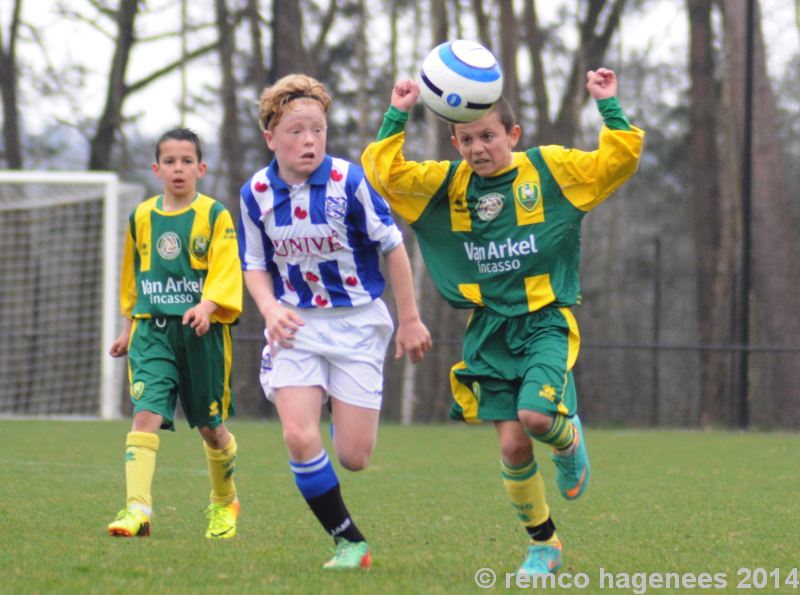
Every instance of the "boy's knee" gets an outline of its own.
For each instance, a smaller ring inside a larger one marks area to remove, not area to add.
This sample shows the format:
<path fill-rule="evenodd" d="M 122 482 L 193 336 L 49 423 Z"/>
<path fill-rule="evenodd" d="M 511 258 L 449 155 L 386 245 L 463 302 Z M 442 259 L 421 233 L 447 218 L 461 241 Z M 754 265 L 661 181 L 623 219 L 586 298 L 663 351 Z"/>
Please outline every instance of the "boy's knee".
<path fill-rule="evenodd" d="M 344 446 L 340 445 L 335 445 L 337 457 L 341 465 L 346 469 L 350 471 L 359 471 L 365 469 L 370 462 L 374 444 L 363 443 L 361 444 L 352 444 Z"/>
<path fill-rule="evenodd" d="M 200 427 L 199 432 L 206 443 L 212 450 L 221 450 L 226 448 L 230 439 L 229 434 L 225 426 L 222 424 L 214 428 L 208 427 Z"/>
<path fill-rule="evenodd" d="M 504 462 L 510 465 L 522 465 L 530 461 L 533 455 L 532 442 L 527 436 L 524 441 L 509 441 L 501 444 L 500 449 L 501 457 Z"/>
<path fill-rule="evenodd" d="M 339 454 L 338 457 L 340 464 L 346 469 L 355 472 L 365 469 L 368 465 L 371 458 L 371 453 L 367 452 L 361 452 L 357 453 L 347 453 Z"/>
<path fill-rule="evenodd" d="M 549 431 L 553 423 L 553 416 L 531 410 L 518 410 L 518 417 L 523 426 L 528 434 L 532 436 L 545 434 Z"/>
<path fill-rule="evenodd" d="M 319 433 L 312 428 L 307 428 L 300 426 L 285 425 L 283 429 L 283 435 L 284 441 L 290 453 L 295 455 L 298 453 L 304 453 L 318 440 L 317 435 Z"/>

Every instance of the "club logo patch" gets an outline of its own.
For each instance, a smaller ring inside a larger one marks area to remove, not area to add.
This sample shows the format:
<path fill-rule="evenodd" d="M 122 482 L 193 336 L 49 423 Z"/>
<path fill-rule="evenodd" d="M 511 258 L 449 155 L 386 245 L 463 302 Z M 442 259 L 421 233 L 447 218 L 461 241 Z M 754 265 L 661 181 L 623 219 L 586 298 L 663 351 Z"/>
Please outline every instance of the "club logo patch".
<path fill-rule="evenodd" d="M 530 212 L 534 210 L 540 201 L 541 195 L 541 190 L 539 184 L 528 182 L 524 182 L 515 188 L 514 192 L 517 202 L 525 211 Z"/>
<path fill-rule="evenodd" d="M 158 238 L 156 246 L 157 253 L 165 260 L 174 260 L 179 256 L 182 247 L 180 237 L 175 233 L 170 231 L 163 234 Z"/>
<path fill-rule="evenodd" d="M 130 395 L 133 400 L 138 400 L 142 397 L 144 390 L 144 382 L 138 381 L 132 384 L 130 388 Z"/>
<path fill-rule="evenodd" d="M 199 260 L 203 260 L 207 257 L 208 249 L 210 241 L 208 237 L 200 235 L 192 237 L 191 240 L 190 249 L 193 256 Z"/>
<path fill-rule="evenodd" d="M 326 199 L 325 208 L 326 216 L 331 219 L 343 219 L 346 213 L 346 198 L 344 197 L 327 196 Z"/>
<path fill-rule="evenodd" d="M 495 219 L 500 213 L 502 211 L 504 202 L 504 196 L 499 193 L 490 193 L 479 198 L 478 200 L 476 209 L 478 217 L 483 221 L 487 221 Z"/>

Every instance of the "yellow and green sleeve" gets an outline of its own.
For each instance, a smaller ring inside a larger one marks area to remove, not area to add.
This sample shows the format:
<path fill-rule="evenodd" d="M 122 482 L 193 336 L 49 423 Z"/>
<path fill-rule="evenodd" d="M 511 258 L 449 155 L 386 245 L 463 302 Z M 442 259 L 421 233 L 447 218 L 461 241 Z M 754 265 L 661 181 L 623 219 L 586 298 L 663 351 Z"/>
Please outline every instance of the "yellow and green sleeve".
<path fill-rule="evenodd" d="M 550 171 L 566 197 L 575 207 L 584 211 L 590 211 L 601 203 L 635 173 L 638 167 L 645 135 L 644 131 L 630 124 L 624 114 L 616 98 L 600 99 L 597 104 L 604 121 L 599 137 L 599 145 L 596 151 L 586 152 L 554 145 L 541 147 L 541 154 Z"/>
<path fill-rule="evenodd" d="M 134 262 L 135 254 L 135 245 L 130 225 L 131 224 L 127 224 L 122 262 L 120 284 L 120 303 L 122 315 L 128 318 L 132 318 L 133 310 L 138 298 L 135 274 L 135 266 Z"/>
<path fill-rule="evenodd" d="M 361 157 L 361 161 L 366 177 L 375 190 L 384 197 L 395 212 L 409 224 L 414 222 L 421 216 L 431 199 L 437 192 L 446 179 L 451 163 L 447 161 L 406 161 L 402 151 L 405 139 L 404 127 L 408 119 L 408 114 L 390 106 L 386 113 L 376 141 L 367 146 Z"/>
<path fill-rule="evenodd" d="M 218 308 L 211 317 L 212 322 L 233 323 L 241 314 L 243 297 L 241 265 L 238 252 L 238 246 L 235 229 L 230 214 L 227 210 L 221 210 L 218 215 L 213 225 L 208 257 L 208 270 L 203 289 L 202 299 L 211 301 L 217 304 Z"/>

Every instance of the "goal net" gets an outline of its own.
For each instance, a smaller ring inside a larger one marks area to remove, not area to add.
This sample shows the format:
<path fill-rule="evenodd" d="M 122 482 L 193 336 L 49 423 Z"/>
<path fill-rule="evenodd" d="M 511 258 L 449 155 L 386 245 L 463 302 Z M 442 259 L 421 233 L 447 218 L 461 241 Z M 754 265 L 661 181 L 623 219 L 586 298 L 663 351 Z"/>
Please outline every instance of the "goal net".
<path fill-rule="evenodd" d="M 114 418 L 120 416 L 125 384 L 125 359 L 111 359 L 107 350 L 123 327 L 118 302 L 119 271 L 124 229 L 129 212 L 143 197 L 144 190 L 139 186 L 123 183 L 112 173 L 12 171 L 0 171 L 0 416 L 68 416 Z"/>

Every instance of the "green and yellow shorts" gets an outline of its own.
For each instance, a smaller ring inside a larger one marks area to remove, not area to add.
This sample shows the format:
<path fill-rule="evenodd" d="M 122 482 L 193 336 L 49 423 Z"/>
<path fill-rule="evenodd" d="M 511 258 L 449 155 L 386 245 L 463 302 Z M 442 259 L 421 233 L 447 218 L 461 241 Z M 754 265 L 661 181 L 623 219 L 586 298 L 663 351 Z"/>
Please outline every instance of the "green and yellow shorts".
<path fill-rule="evenodd" d="M 174 430 L 174 417 L 178 398 L 190 426 L 215 428 L 235 412 L 231 388 L 232 343 L 230 325 L 217 323 L 211 324 L 208 332 L 200 338 L 189 325 L 183 325 L 180 317 L 161 317 L 149 319 L 135 319 L 132 327 L 128 358 L 128 368 L 134 416 L 138 411 L 149 411 L 164 417 L 162 428 Z"/>
<path fill-rule="evenodd" d="M 569 308 L 551 306 L 526 315 L 514 317 L 501 316 L 484 308 L 476 309 L 468 324 L 463 343 L 463 360 L 452 367 L 450 377 L 454 400 L 450 414 L 452 418 L 468 422 L 516 420 L 520 409 L 532 410 L 550 415 L 560 414 L 571 416 L 576 412 L 577 400 L 572 370 L 579 352 L 580 337 L 577 323 Z"/>

